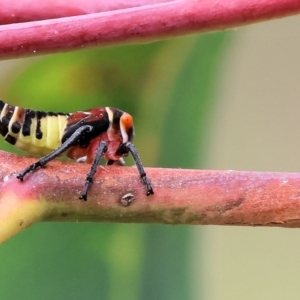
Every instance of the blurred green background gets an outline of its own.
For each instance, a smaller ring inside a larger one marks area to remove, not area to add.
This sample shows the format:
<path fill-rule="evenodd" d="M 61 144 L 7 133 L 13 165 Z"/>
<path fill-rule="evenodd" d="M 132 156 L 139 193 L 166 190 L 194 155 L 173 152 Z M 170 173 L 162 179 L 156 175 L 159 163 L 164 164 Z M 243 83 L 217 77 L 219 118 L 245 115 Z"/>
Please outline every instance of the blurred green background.
<path fill-rule="evenodd" d="M 25 61 L 24 65 L 19 66 L 18 71 L 5 78 L 1 86 L 1 98 L 13 105 L 41 110 L 70 112 L 101 106 L 110 106 L 117 107 L 134 115 L 136 136 L 135 143 L 146 167 L 201 168 L 206 154 L 205 148 L 206 130 L 209 124 L 209 117 L 214 101 L 214 87 L 220 71 L 220 61 L 224 59 L 227 46 L 228 33 L 216 33 L 206 35 L 197 35 L 142 45 L 133 45 L 114 48 L 89 50 L 64 54 L 51 55 Z M 64 223 L 46 223 L 33 226 L 0 246 L 0 257 L 5 258 L 0 267 L 0 283 L 1 299 L 165 299 L 192 299 L 191 276 L 191 239 L 190 228 L 182 226 Z M 15 151 L 14 147 L 1 141 L 1 149 Z M 128 164 L 132 164 L 132 160 L 128 159 Z"/>
<path fill-rule="evenodd" d="M 92 50 L 0 62 L 0 97 L 12 104 L 33 108 L 60 111 L 74 111 L 96 106 L 110 105 L 126 110 L 134 116 L 136 131 L 135 143 L 145 166 L 159 167 L 223 169 L 300 172 L 299 111 L 300 79 L 300 18 L 297 16 L 240 28 L 236 31 L 178 38 L 151 44 L 126 46 L 101 50 Z M 278 300 L 299 298 L 300 231 L 295 229 L 205 226 L 186 227 L 182 226 L 65 223 L 42 223 L 33 226 L 0 246 L 0 299 L 159 299 L 201 299 L 216 300 L 231 299 L 238 300 L 267 299 Z M 12 146 L 1 142 L 1 150 L 14 151 Z"/>

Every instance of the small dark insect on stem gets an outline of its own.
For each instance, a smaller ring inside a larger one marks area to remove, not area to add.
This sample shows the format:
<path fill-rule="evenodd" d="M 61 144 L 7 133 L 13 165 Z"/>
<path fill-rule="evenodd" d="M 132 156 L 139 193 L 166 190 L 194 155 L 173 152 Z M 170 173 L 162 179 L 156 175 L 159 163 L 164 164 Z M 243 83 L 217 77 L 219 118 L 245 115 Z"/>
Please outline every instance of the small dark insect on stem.
<path fill-rule="evenodd" d="M 134 136 L 134 130 L 133 119 L 131 115 L 119 109 L 111 107 L 98 107 L 83 111 L 79 111 L 71 113 L 61 113 L 37 111 L 8 104 L 0 99 L 0 133 L 6 141 L 19 148 L 33 154 L 43 156 L 38 160 L 30 165 L 18 174 L 17 177 L 21 182 L 27 173 L 35 170 L 40 167 L 44 167 L 52 160 L 60 155 L 64 155 L 79 162 L 84 162 L 91 163 L 91 167 L 89 172 L 86 177 L 83 191 L 79 198 L 86 201 L 88 191 L 91 186 L 101 158 L 104 157 L 108 164 L 124 165 L 123 158 L 130 152 L 134 160 L 141 178 L 147 189 L 147 196 L 155 193 L 154 192 L 150 181 L 147 177 L 136 148 L 131 142 Z M 53 126 L 48 126 L 50 119 Z"/>

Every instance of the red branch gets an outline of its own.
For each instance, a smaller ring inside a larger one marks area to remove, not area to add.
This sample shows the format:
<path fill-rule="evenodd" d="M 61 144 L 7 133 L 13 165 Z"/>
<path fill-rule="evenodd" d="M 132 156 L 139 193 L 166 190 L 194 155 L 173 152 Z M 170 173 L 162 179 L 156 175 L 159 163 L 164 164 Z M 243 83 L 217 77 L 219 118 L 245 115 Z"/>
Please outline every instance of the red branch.
<path fill-rule="evenodd" d="M 87 202 L 77 200 L 83 187 L 86 174 L 91 166 L 86 164 L 66 163 L 58 161 L 53 161 L 46 167 L 28 175 L 23 183 L 19 182 L 13 174 L 9 179 L 8 174 L 21 170 L 35 159 L 7 153 L 0 151 L 1 175 L 0 193 L 2 197 L 0 200 L 1 212 L 9 210 L 5 207 L 11 205 L 9 198 L 3 195 L 14 194 L 14 211 L 20 205 L 25 203 L 48 203 L 39 213 L 37 220 L 56 221 L 69 221 L 73 220 L 86 221 L 133 222 L 150 223 L 221 225 L 278 226 L 283 227 L 300 227 L 300 175 L 289 173 L 273 173 L 226 171 L 192 170 L 172 169 L 154 169 L 146 168 L 147 173 L 153 184 L 155 194 L 147 197 L 145 188 L 138 177 L 138 173 L 135 167 L 99 167 L 96 177 Z M 122 198 L 129 193 L 132 198 L 132 203 L 126 207 L 122 203 Z M 16 215 L 16 224 L 26 223 L 26 218 Z"/>
<path fill-rule="evenodd" d="M 223 30 L 235 27 L 296 14 L 300 13 L 300 0 L 220 0 L 216 1 L 208 0 L 182 0 L 117 10 L 64 18 L 7 25 L 0 26 L 0 58 L 9 58 L 66 51 L 94 46 L 114 45 L 141 41 L 144 42 L 191 33 Z"/>
<path fill-rule="evenodd" d="M 122 1 L 100 0 L 89 0 L 85 1 L 79 0 L 42 0 L 44 1 L 36 0 L 21 0 L 17 1 L 5 0 L 1 0 L 0 13 L 0 25 L 5 24 L 25 22 L 73 16 L 81 15 L 127 8 L 131 8 L 146 5 L 154 4 L 164 2 L 173 1 L 175 0 L 130 0 Z"/>

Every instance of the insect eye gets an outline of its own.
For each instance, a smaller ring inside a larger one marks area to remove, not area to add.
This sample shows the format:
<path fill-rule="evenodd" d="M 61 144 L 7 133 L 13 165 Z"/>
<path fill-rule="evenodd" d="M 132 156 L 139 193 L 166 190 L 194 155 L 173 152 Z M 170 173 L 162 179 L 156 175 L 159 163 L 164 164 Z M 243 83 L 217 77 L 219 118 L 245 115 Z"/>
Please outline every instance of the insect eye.
<path fill-rule="evenodd" d="M 126 113 L 124 113 L 121 117 L 120 121 L 126 130 L 127 131 L 131 128 L 133 124 L 133 120 L 132 116 Z"/>

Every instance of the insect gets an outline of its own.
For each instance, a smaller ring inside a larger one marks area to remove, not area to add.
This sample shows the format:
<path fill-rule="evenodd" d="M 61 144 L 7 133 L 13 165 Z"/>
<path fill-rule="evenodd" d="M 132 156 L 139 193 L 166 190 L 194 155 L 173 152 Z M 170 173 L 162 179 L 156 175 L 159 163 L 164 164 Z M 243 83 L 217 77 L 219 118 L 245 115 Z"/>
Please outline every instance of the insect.
<path fill-rule="evenodd" d="M 40 167 L 44 167 L 49 162 L 60 155 L 64 155 L 79 162 L 85 162 L 91 164 L 91 168 L 86 178 L 84 188 L 79 198 L 82 200 L 87 200 L 87 193 L 93 181 L 93 178 L 102 157 L 106 159 L 108 165 L 116 164 L 120 165 L 124 165 L 123 157 L 131 153 L 137 167 L 140 176 L 147 189 L 147 196 L 154 193 L 151 183 L 147 177 L 136 148 L 132 143 L 134 135 L 133 119 L 131 115 L 118 109 L 109 107 L 100 107 L 84 111 L 79 111 L 72 113 L 60 113 L 37 111 L 7 104 L 0 99 L 0 132 L 6 141 L 18 148 L 26 151 L 30 154 L 37 155 L 42 157 L 34 163 L 30 165 L 18 174 L 17 177 L 21 182 L 26 174 Z"/>

